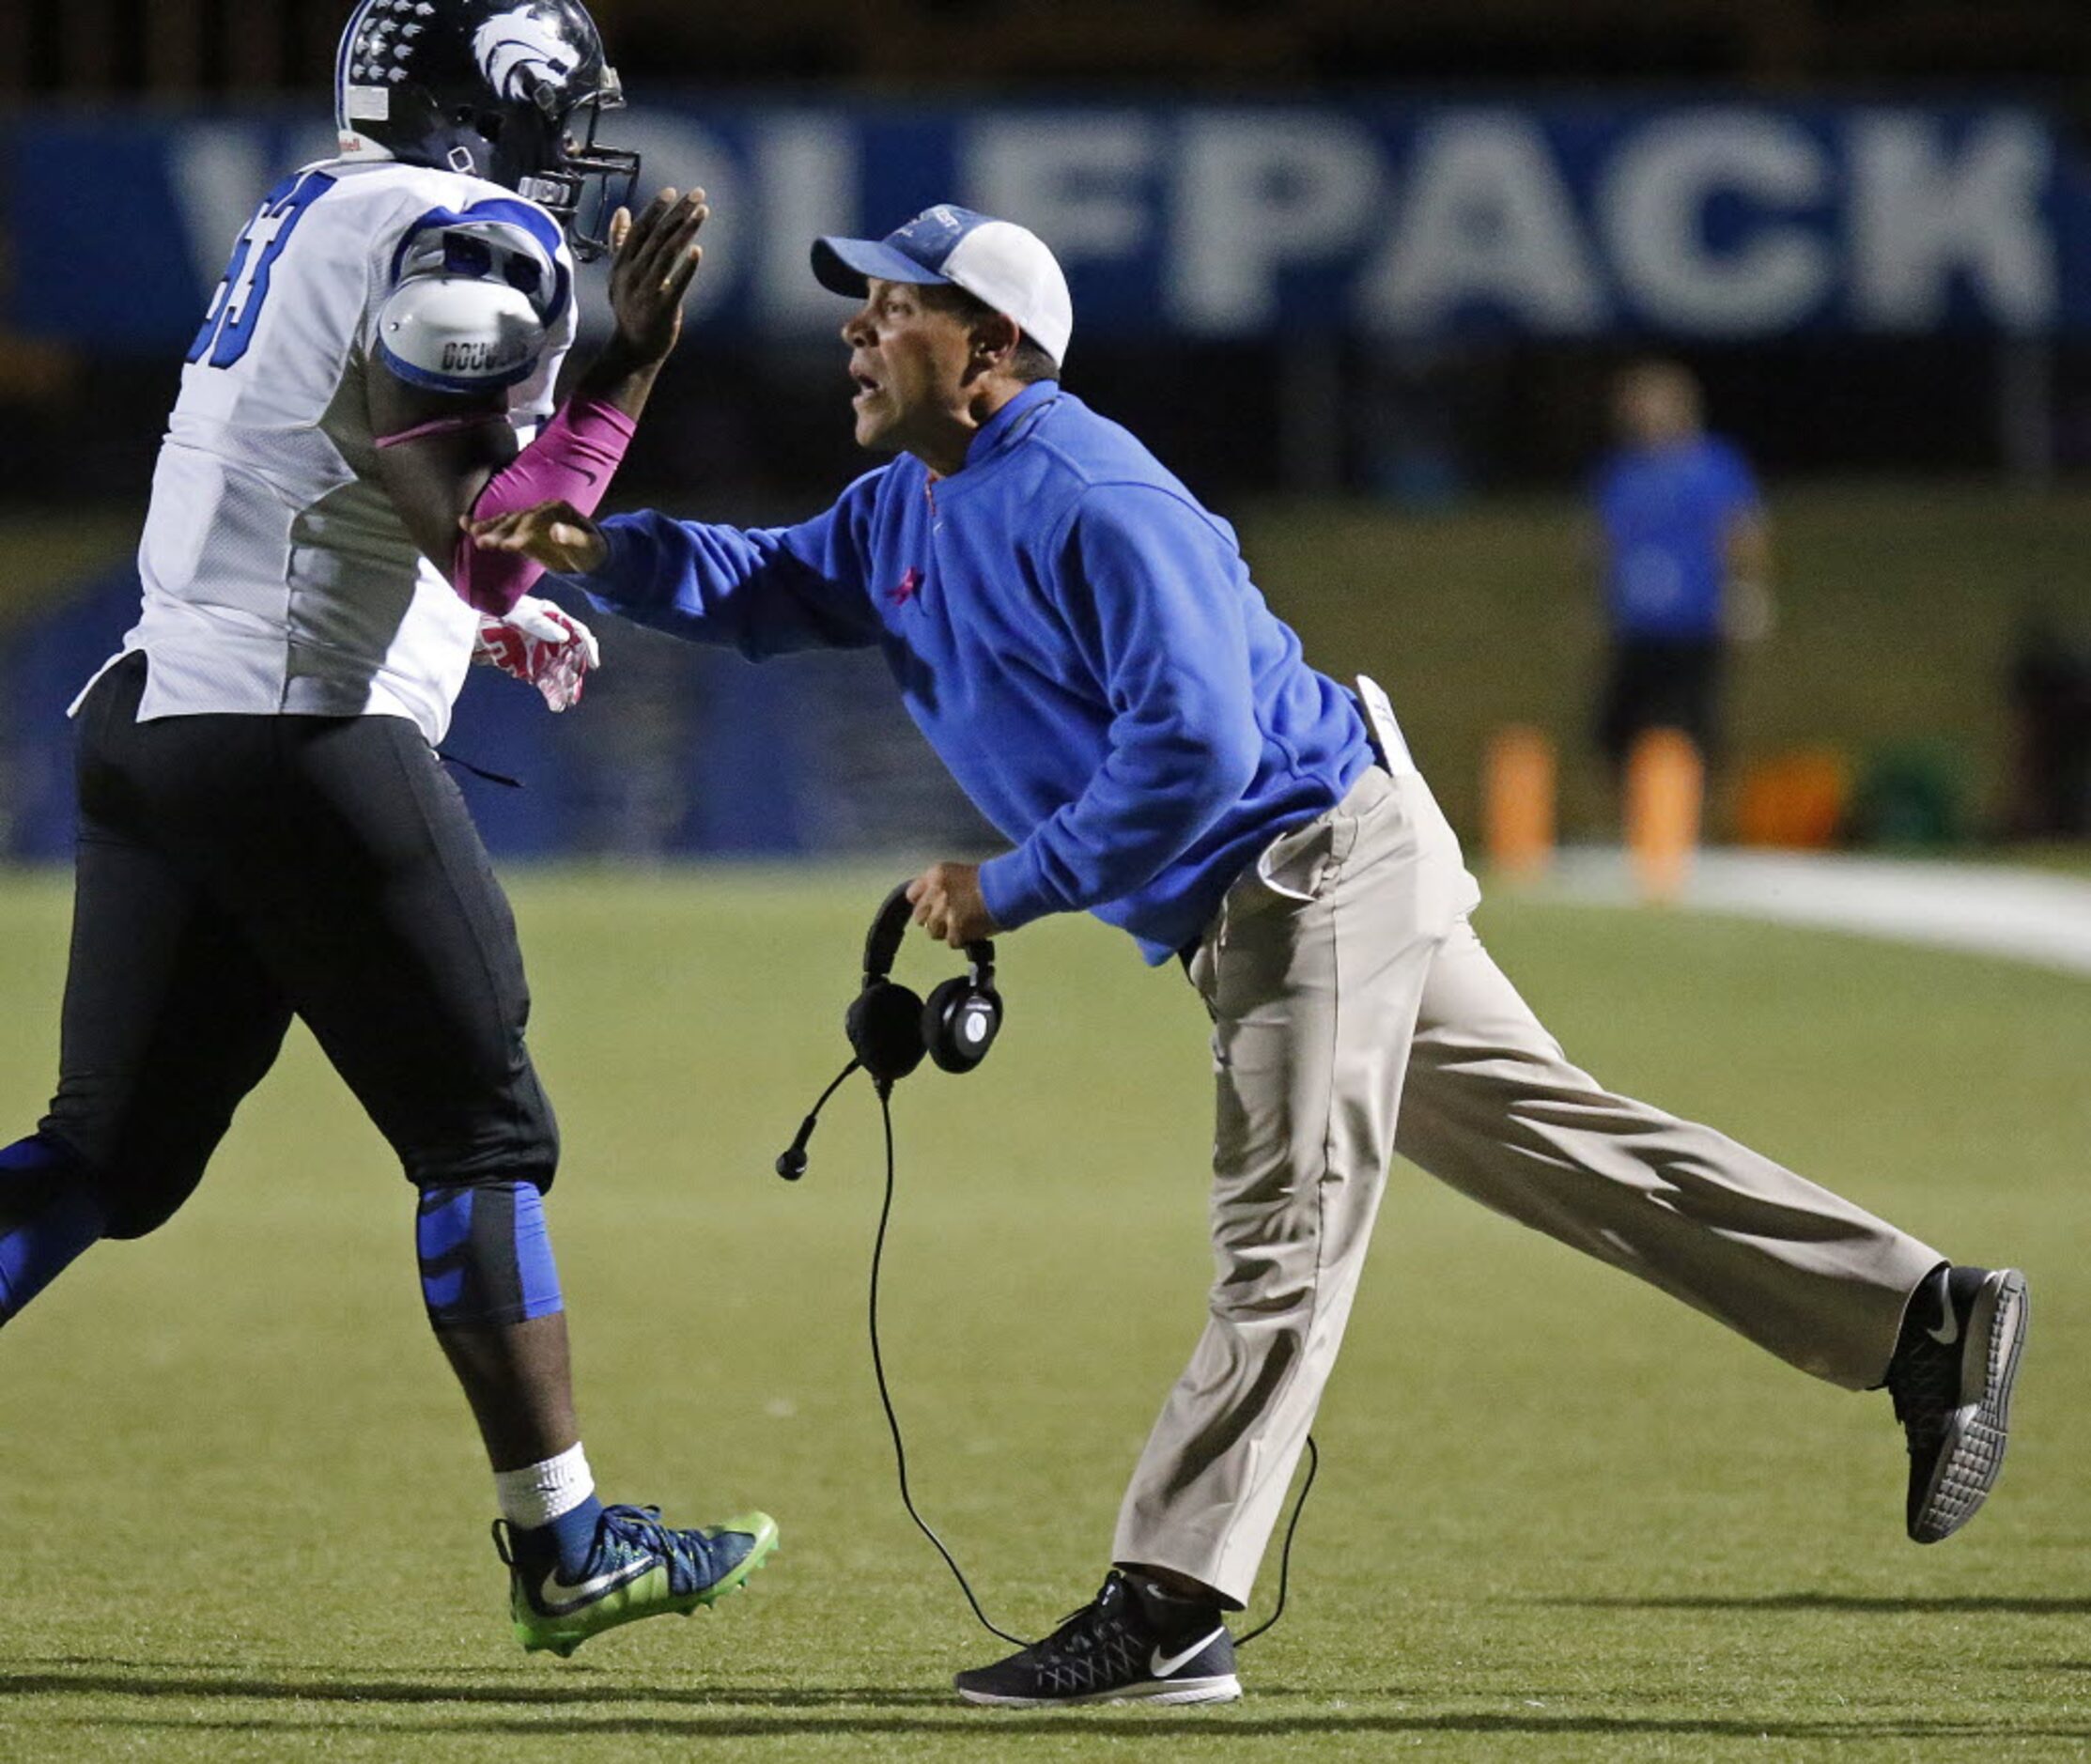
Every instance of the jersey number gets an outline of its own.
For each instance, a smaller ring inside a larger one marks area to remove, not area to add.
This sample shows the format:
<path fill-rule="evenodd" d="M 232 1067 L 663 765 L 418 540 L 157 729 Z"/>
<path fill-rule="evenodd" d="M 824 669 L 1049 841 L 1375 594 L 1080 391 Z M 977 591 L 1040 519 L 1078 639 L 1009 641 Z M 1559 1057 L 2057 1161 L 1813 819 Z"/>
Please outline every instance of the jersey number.
<path fill-rule="evenodd" d="M 317 171 L 288 178 L 270 191 L 236 245 L 223 280 L 186 358 L 191 364 L 205 361 L 212 367 L 230 368 L 246 353 L 270 286 L 271 270 L 304 211 L 335 181 L 330 175 Z"/>

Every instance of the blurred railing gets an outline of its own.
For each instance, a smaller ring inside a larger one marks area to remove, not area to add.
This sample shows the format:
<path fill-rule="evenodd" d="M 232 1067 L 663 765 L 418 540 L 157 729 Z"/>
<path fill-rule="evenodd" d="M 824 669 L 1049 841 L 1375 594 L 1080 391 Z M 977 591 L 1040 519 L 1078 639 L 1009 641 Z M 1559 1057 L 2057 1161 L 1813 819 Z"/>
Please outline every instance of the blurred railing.
<path fill-rule="evenodd" d="M 1463 0 L 1459 6 L 1402 5 L 1391 0 L 767 0 L 760 7 L 691 6 L 688 0 L 592 0 L 618 62 L 655 80 L 837 80 L 912 86 L 980 82 L 1287 85 L 1360 80 L 1706 80 L 1751 84 L 1920 77 L 2064 80 L 2091 67 L 2091 8 L 2075 0 Z M 0 95 L 253 93 L 323 85 L 348 0 L 9 0 L 0 8 Z"/>
<path fill-rule="evenodd" d="M 0 94 L 59 94 L 77 97 L 126 94 L 181 96 L 218 92 L 252 93 L 324 85 L 332 60 L 332 50 L 348 8 L 335 0 L 11 0 L 0 8 Z"/>

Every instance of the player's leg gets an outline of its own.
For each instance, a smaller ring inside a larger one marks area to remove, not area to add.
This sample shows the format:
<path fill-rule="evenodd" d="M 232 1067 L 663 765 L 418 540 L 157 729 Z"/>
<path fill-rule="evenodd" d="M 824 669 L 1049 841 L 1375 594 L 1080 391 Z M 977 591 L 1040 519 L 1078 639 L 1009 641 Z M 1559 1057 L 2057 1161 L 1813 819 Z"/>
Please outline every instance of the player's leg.
<path fill-rule="evenodd" d="M 157 844 L 152 768 L 143 760 L 135 714 L 146 664 L 142 656 L 119 666 L 99 683 L 82 712 L 78 776 L 81 820 L 70 953 L 62 1014 L 60 1079 L 50 1110 L 35 1135 L 0 1151 L 0 1323 L 17 1312 L 85 1248 L 102 1237 L 135 1238 L 165 1222 L 193 1191 L 240 1101 L 272 1064 L 289 1019 L 288 1005 L 228 922 Z"/>
<path fill-rule="evenodd" d="M 468 1399 L 496 1476 L 553 1459 L 577 1446 L 581 1435 L 572 1395 L 566 1321 L 539 1190 L 533 1183 L 494 1183 L 426 1188 L 417 1207 L 416 1237 L 426 1303 L 435 1333 Z"/>
<path fill-rule="evenodd" d="M 241 891 L 240 917 L 324 1050 L 394 1147 L 419 1193 L 416 1235 L 429 1320 L 481 1427 L 507 1533 L 517 1625 L 527 1644 L 568 1650 L 588 1635 L 628 1618 L 706 1604 L 741 1584 L 775 1542 L 772 1522 L 752 1514 L 708 1531 L 669 1531 L 644 1511 L 598 1502 L 574 1416 L 565 1309 L 542 1205 L 559 1159 L 557 1127 L 524 1043 L 529 1001 L 513 919 L 459 794 L 414 727 L 399 719 L 281 719 L 276 774 L 256 799 L 242 833 L 264 857 L 224 885 Z M 300 886 L 287 889 L 257 880 L 293 862 Z"/>
<path fill-rule="evenodd" d="M 1197 953 L 1191 972 L 1213 1018 L 1216 1105 L 1212 1218 L 1217 1269 L 1205 1324 L 1187 1369 L 1168 1396 L 1123 1499 L 1113 1545 L 1114 1571 L 1099 1599 L 1046 1642 L 958 1679 L 968 1700 L 1003 1705 L 1138 1697 L 1171 1701 L 1222 1700 L 1238 1693 L 1223 1613 L 1245 1606 L 1348 1321 L 1389 1161 L 1407 1044 L 1432 952 L 1461 906 L 1456 849 L 1418 779 L 1393 780 L 1375 768 L 1338 811 L 1282 839 L 1234 890 Z"/>
<path fill-rule="evenodd" d="M 1650 699 L 1658 684 L 1658 671 L 1648 642 L 1619 634 L 1614 640 L 1599 698 L 1593 731 L 1598 746 L 1608 764 L 1616 785 L 1622 782 L 1628 755 L 1637 735 L 1651 723 Z"/>
<path fill-rule="evenodd" d="M 98 1183 L 57 1143 L 39 1133 L 0 1149 L 0 1325 L 4 1325 L 107 1230 L 107 1206 Z"/>
<path fill-rule="evenodd" d="M 1664 721 L 1684 733 L 1693 742 L 1710 778 L 1718 773 L 1724 754 L 1721 711 L 1726 681 L 1727 660 L 1724 643 L 1716 637 L 1681 643 L 1675 647 L 1672 668 L 1672 700 Z"/>
<path fill-rule="evenodd" d="M 2024 1311 L 2023 1280 L 2011 1272 L 1955 1271 L 1951 1290 L 1940 1275 L 1947 1260 L 1929 1246 L 1718 1132 L 1609 1091 L 1569 1062 L 1464 921 L 1434 960 L 1424 991 L 1396 1145 L 1404 1156 L 1485 1204 L 1662 1288 L 1804 1370 L 1856 1390 L 1890 1384 L 1912 1436 L 1911 1534 L 1928 1541 L 1972 1515 L 1969 1476 L 1994 1478 Z"/>
<path fill-rule="evenodd" d="M 563 1354 L 505 1346 L 504 1334 L 560 1309 L 537 1197 L 557 1165 L 557 1130 L 522 1044 L 527 1000 L 504 903 L 475 884 L 471 853 L 436 839 L 393 750 L 395 740 L 422 745 L 411 727 L 395 720 L 192 718 L 156 726 L 166 767 L 184 781 L 178 812 L 185 851 L 242 925 L 288 998 L 400 1154 L 423 1197 L 417 1227 L 430 1312 L 440 1330 L 493 1337 L 457 1353 L 474 1411 L 489 1416 L 499 1469 L 514 1468 L 516 1452 L 550 1456 L 575 1444 Z M 184 763 L 221 722 L 253 726 L 263 741 L 238 763 Z M 471 1191 L 484 1184 L 493 1197 L 472 1224 Z M 498 1204 L 505 1208 L 506 1232 L 488 1229 Z M 534 1246 L 525 1294 L 523 1247 Z"/>

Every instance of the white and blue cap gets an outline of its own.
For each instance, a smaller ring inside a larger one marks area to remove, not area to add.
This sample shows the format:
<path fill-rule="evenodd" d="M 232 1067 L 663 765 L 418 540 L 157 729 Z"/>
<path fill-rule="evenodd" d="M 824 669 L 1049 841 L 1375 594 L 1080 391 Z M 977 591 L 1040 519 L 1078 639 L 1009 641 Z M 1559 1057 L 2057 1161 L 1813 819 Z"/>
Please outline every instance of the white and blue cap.
<path fill-rule="evenodd" d="M 1023 333 L 1058 363 L 1063 363 L 1072 330 L 1072 302 L 1064 273 L 1046 243 L 1026 227 L 952 205 L 937 205 L 879 240 L 822 237 L 813 245 L 812 265 L 816 279 L 831 291 L 861 299 L 870 278 L 921 285 L 941 283 L 958 286 L 1015 321 Z"/>

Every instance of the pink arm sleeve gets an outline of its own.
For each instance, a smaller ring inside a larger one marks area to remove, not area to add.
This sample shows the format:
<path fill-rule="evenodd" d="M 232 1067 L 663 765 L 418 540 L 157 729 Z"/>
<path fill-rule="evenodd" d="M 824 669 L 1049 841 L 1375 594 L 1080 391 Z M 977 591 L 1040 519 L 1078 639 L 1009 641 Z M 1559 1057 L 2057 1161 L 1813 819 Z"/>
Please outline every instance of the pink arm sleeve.
<path fill-rule="evenodd" d="M 587 516 L 599 506 L 635 431 L 635 422 L 611 403 L 575 398 L 561 409 L 528 446 L 488 481 L 471 509 L 472 518 L 486 519 L 553 501 L 565 501 Z M 480 550 L 469 534 L 462 534 L 454 553 L 452 581 L 456 592 L 472 606 L 495 616 L 505 615 L 543 572 L 543 566 L 522 554 Z"/>

